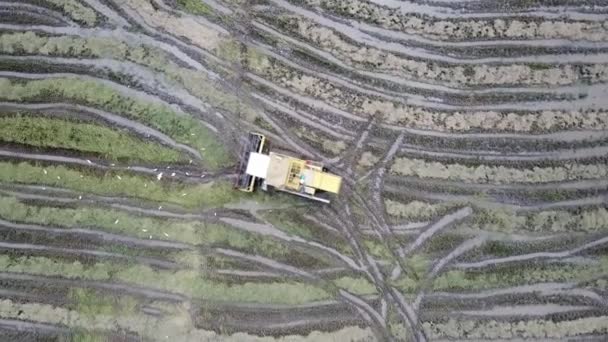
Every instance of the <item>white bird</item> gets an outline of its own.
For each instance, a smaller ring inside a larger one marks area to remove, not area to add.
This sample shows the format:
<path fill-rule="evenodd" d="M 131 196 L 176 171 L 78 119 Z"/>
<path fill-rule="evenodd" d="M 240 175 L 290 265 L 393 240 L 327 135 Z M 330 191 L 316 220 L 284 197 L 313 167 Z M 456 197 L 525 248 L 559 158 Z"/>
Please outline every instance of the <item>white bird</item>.
<path fill-rule="evenodd" d="M 157 176 L 158 181 L 159 179 L 160 181 L 163 175 L 162 171 L 161 174 L 160 172 Z"/>

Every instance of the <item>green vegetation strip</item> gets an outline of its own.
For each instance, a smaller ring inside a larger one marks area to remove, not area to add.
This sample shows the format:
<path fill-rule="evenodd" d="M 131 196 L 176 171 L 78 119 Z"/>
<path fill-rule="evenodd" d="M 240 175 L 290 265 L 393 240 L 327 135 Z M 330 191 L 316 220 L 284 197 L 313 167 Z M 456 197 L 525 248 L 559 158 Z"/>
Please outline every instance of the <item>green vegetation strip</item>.
<path fill-rule="evenodd" d="M 352 293 L 359 295 L 370 295 L 377 294 L 376 288 L 370 282 L 363 278 L 342 277 L 334 280 L 334 284 L 338 287 L 346 290 Z"/>
<path fill-rule="evenodd" d="M 164 240 L 181 242 L 186 244 L 225 247 L 244 251 L 273 258 L 284 258 L 290 253 L 290 249 L 285 245 L 270 238 L 238 230 L 226 225 L 199 221 L 170 220 L 136 216 L 117 210 L 86 207 L 74 208 L 60 208 L 30 205 L 22 203 L 12 197 L 0 197 L 0 217 L 8 221 L 57 226 L 67 228 L 85 228 L 98 229 L 112 233 L 146 239 L 150 238 Z"/>
<path fill-rule="evenodd" d="M 161 302 L 146 303 L 147 306 L 158 310 L 164 314 L 157 316 L 153 316 L 140 313 L 133 315 L 99 315 L 89 316 L 68 308 L 36 303 L 24 303 L 14 302 L 8 299 L 0 300 L 0 317 L 53 324 L 68 327 L 73 334 L 72 341 L 83 342 L 106 342 L 111 340 L 111 332 L 133 332 L 146 341 L 167 340 L 166 336 L 170 336 L 171 341 L 184 341 L 263 342 L 276 341 L 272 338 L 238 333 L 231 335 L 222 334 L 195 328 L 191 314 L 186 305 Z M 316 331 L 306 336 L 296 336 L 286 337 L 280 340 L 293 342 L 332 341 L 374 341 L 373 334 L 370 328 L 362 329 L 355 326 L 343 328 L 337 331 L 329 333 Z"/>
<path fill-rule="evenodd" d="M 47 101 L 51 98 L 55 100 L 60 99 L 101 108 L 110 112 L 121 114 L 144 123 L 170 136 L 180 143 L 190 145 L 200 151 L 207 166 L 217 168 L 230 164 L 229 158 L 223 146 L 217 141 L 217 137 L 207 128 L 194 118 L 176 112 L 168 106 L 140 101 L 123 95 L 102 83 L 73 77 L 66 77 L 40 80 L 20 81 L 13 81 L 6 78 L 0 78 L 0 99 L 9 101 L 26 102 Z"/>
<path fill-rule="evenodd" d="M 0 141 L 24 144 L 35 147 L 50 148 L 60 148 L 97 153 L 105 158 L 113 160 L 134 160 L 152 162 L 176 162 L 184 159 L 179 152 L 162 146 L 158 144 L 144 141 L 124 132 L 93 124 L 74 122 L 67 120 L 22 116 L 14 117 L 0 117 Z"/>
<path fill-rule="evenodd" d="M 93 26 L 97 21 L 97 17 L 95 11 L 88 7 L 86 7 L 76 0 L 44 0 L 59 8 L 64 12 L 70 15 L 71 18 L 78 22 L 83 23 L 89 26 Z"/>
<path fill-rule="evenodd" d="M 204 100 L 216 107 L 241 115 L 250 122 L 255 122 L 259 117 L 252 108 L 244 103 L 242 98 L 234 95 L 224 89 L 216 82 L 209 79 L 205 73 L 190 69 L 181 67 L 172 61 L 164 51 L 154 47 L 122 41 L 117 38 L 93 37 L 86 38 L 65 36 L 52 37 L 40 36 L 32 32 L 23 33 L 7 33 L 0 36 L 0 51 L 6 54 L 30 54 L 67 57 L 92 58 L 107 58 L 129 61 L 152 69 L 157 72 L 164 73 L 169 81 L 176 85 L 183 87 L 191 94 Z M 241 61 L 240 45 L 234 41 L 228 40 L 220 44 L 219 54 L 221 58 L 234 62 Z M 252 60 L 248 63 L 263 63 L 267 58 L 251 49 L 247 49 L 247 56 Z"/>
<path fill-rule="evenodd" d="M 133 297 L 125 295 L 117 296 L 111 296 L 102 294 L 90 289 L 76 288 L 71 288 L 68 294 L 68 298 L 73 302 L 68 308 L 75 310 L 84 315 L 90 316 L 103 315 L 119 316 L 126 315 L 132 315 L 137 313 L 138 301 Z"/>
<path fill-rule="evenodd" d="M 237 199 L 238 193 L 232 189 L 231 185 L 226 182 L 217 182 L 194 185 L 190 185 L 171 182 L 161 182 L 153 178 L 148 178 L 121 173 L 108 172 L 102 175 L 95 175 L 86 171 L 80 171 L 62 166 L 50 166 L 44 167 L 32 165 L 24 162 L 16 164 L 5 162 L 0 162 L 0 181 L 27 184 L 41 184 L 90 193 L 106 195 L 131 197 L 155 201 L 166 202 L 192 208 L 199 208 L 220 207 Z"/>
<path fill-rule="evenodd" d="M 608 275 L 608 257 L 602 257 L 598 264 L 580 265 L 570 264 L 534 265 L 522 266 L 487 272 L 469 272 L 461 270 L 455 270 L 449 271 L 436 278 L 433 285 L 434 290 L 477 290 L 513 286 L 543 282 L 568 282 L 570 281 L 581 282 L 593 279 L 600 275 Z"/>
<path fill-rule="evenodd" d="M 189 13 L 197 15 L 208 15 L 212 13 L 212 9 L 208 5 L 201 1 L 197 0 L 177 0 L 178 7 L 183 10 Z"/>
<path fill-rule="evenodd" d="M 585 210 L 577 210 L 576 212 L 560 211 L 543 211 L 526 215 L 517 215 L 514 211 L 493 209 L 481 209 L 477 210 L 471 221 L 465 226 L 477 229 L 504 232 L 524 231 L 545 232 L 599 232 L 608 230 L 608 210 L 605 208 L 592 208 Z"/>
<path fill-rule="evenodd" d="M 74 279 L 82 279 L 100 281 L 112 281 L 131 284 L 179 293 L 205 300 L 216 301 L 269 303 L 294 305 L 329 299 L 329 294 L 320 288 L 307 284 L 292 282 L 270 283 L 248 282 L 240 284 L 228 284 L 206 279 L 204 274 L 197 270 L 161 271 L 142 265 L 124 266 L 108 263 L 97 263 L 84 265 L 77 261 L 70 263 L 43 257 L 19 257 L 15 258 L 5 255 L 0 255 L 0 269 L 6 272 L 36 274 L 48 276 L 58 276 Z"/>

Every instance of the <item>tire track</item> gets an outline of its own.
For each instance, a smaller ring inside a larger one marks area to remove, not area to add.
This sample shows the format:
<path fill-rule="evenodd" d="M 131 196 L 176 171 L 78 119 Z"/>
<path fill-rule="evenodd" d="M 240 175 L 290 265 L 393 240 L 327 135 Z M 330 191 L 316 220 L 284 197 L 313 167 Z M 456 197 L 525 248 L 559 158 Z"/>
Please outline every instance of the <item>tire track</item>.
<path fill-rule="evenodd" d="M 313 241 L 306 240 L 297 236 L 289 235 L 267 223 L 265 224 L 254 223 L 240 220 L 226 217 L 221 217 L 219 220 L 230 225 L 230 226 L 250 232 L 262 235 L 271 236 L 284 241 L 298 243 L 309 247 L 316 250 L 325 252 L 330 255 L 334 256 L 336 259 L 349 266 L 352 270 L 360 272 L 363 270 L 354 260 L 334 249 Z"/>

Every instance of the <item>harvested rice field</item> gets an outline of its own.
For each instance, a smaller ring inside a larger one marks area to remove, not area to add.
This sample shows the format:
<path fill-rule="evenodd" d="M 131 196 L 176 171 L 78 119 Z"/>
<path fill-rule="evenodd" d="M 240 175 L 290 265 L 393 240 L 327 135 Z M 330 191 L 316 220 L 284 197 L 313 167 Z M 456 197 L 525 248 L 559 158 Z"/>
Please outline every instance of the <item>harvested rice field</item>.
<path fill-rule="evenodd" d="M 608 341 L 608 0 L 533 0 L 0 0 L 0 341 L 525 341 Z M 320 163 L 342 178 L 341 191 L 326 205 L 281 192 L 240 192 L 233 188 L 249 131 L 264 134 L 275 151 Z"/>

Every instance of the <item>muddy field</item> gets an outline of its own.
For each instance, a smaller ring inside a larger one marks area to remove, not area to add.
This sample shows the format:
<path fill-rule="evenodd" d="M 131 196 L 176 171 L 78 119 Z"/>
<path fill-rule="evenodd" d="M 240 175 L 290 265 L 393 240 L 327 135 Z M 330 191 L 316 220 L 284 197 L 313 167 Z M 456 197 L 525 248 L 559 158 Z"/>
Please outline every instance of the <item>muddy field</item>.
<path fill-rule="evenodd" d="M 255 0 L 25 0 L 0 2 L 0 341 L 482 341 L 497 340 L 606 341 L 608 326 L 608 1 L 530 0 Z M 267 134 L 274 149 L 322 162 L 344 179 L 342 192 L 330 205 L 321 205 L 280 194 L 247 194 L 232 190 L 237 154 L 249 130 Z"/>

